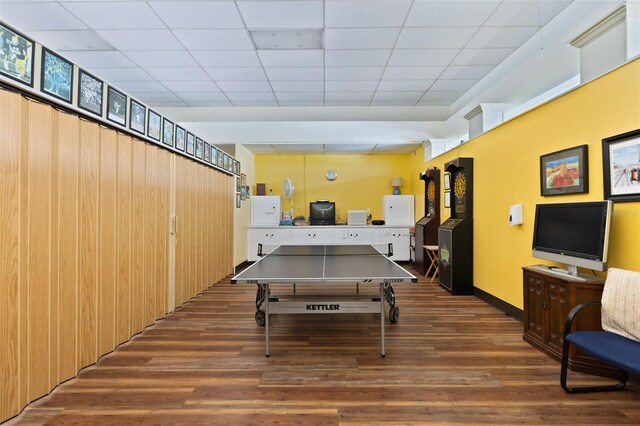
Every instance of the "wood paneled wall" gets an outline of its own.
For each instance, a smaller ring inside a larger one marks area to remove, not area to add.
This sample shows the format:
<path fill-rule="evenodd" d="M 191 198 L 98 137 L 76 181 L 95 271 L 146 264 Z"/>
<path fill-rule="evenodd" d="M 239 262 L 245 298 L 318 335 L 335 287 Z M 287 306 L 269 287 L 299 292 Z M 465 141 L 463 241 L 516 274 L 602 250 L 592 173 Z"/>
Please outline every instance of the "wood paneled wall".
<path fill-rule="evenodd" d="M 26 404 L 48 393 L 58 384 L 75 376 L 80 369 L 94 363 L 97 359 L 222 278 L 232 272 L 232 230 L 234 190 L 232 177 L 98 124 L 0 89 L 0 297 L 0 422 L 18 414 Z M 176 211 L 176 239 L 170 238 L 170 211 Z M 169 289 L 170 271 L 175 269 L 175 289 Z M 169 257 L 169 244 L 176 244 L 174 260 Z M 175 190 L 175 206 L 170 205 L 170 193 Z"/>

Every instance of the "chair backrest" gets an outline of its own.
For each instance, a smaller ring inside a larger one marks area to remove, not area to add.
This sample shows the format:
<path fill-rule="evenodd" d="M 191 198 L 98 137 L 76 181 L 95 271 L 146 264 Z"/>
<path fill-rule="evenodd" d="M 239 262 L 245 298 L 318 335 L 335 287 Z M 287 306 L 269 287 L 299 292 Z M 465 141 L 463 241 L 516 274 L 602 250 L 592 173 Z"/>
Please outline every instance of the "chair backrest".
<path fill-rule="evenodd" d="M 602 329 L 628 338 L 636 341 L 640 341 L 640 272 L 631 271 L 613 268 L 609 268 L 602 297 Z"/>

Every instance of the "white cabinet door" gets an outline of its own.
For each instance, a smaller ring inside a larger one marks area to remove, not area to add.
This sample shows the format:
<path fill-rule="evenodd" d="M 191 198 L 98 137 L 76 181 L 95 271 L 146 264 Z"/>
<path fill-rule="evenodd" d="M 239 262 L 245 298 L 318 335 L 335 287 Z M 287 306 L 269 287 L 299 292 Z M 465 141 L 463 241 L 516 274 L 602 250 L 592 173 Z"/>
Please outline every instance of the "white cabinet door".
<path fill-rule="evenodd" d="M 333 239 L 333 233 L 331 228 L 322 229 L 321 227 L 305 227 L 292 229 L 292 238 L 290 244 L 302 245 L 309 244 L 331 244 Z"/>
<path fill-rule="evenodd" d="M 414 199 L 413 195 L 388 195 L 383 197 L 383 212 L 385 223 L 385 225 L 396 225 L 411 226 L 414 222 Z"/>
<path fill-rule="evenodd" d="M 345 228 L 335 229 L 333 233 L 333 244 L 343 244 L 347 245 L 360 244 L 374 244 L 374 233 L 372 229 L 368 229 L 361 227 L 357 227 L 355 228 Z"/>
<path fill-rule="evenodd" d="M 290 233 L 291 229 L 265 228 L 255 228 L 248 231 L 248 250 L 247 257 L 249 261 L 255 261 L 259 259 L 258 252 L 258 245 L 262 243 L 262 252 L 266 254 L 271 252 L 278 246 L 282 244 L 288 244 L 291 239 Z"/>
<path fill-rule="evenodd" d="M 388 253 L 388 244 L 392 243 L 394 255 L 390 259 L 397 261 L 410 261 L 410 237 L 409 228 L 388 228 L 383 228 L 375 229 L 375 245 L 377 249 L 384 253 Z"/>

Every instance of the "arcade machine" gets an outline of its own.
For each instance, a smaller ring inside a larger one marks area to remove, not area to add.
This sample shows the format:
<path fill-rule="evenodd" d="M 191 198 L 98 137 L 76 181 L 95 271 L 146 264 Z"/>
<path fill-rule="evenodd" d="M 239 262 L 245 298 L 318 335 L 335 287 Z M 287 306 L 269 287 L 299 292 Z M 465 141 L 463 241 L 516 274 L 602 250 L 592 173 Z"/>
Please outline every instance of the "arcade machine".
<path fill-rule="evenodd" d="M 473 295 L 473 162 L 473 158 L 457 158 L 445 164 L 445 191 L 449 188 L 451 192 L 444 195 L 450 197 L 451 216 L 440 227 L 438 231 L 439 253 L 439 281 L 441 286 L 454 295 Z M 448 178 L 450 185 L 446 185 Z"/>
<path fill-rule="evenodd" d="M 425 275 L 429 263 L 425 261 L 425 251 L 421 248 L 425 245 L 438 246 L 438 228 L 440 225 L 440 171 L 436 166 L 424 172 L 420 173 L 420 179 L 425 182 L 425 216 L 418 221 L 415 226 L 415 245 L 416 249 L 415 254 L 415 268 L 420 274 Z"/>

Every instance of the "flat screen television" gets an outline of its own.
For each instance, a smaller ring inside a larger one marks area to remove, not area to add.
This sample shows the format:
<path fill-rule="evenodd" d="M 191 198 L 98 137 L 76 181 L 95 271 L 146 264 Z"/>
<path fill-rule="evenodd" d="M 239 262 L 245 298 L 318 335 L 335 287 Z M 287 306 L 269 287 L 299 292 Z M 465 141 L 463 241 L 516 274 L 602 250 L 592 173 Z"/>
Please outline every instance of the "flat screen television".
<path fill-rule="evenodd" d="M 533 239 L 533 257 L 559 262 L 568 265 L 568 274 L 577 276 L 577 266 L 600 271 L 604 271 L 606 267 L 610 224 L 613 203 L 609 201 L 591 202 L 560 203 L 554 204 L 537 204 L 536 209 Z"/>
<path fill-rule="evenodd" d="M 335 202 L 323 201 L 310 202 L 310 210 L 309 219 L 310 225 L 335 225 Z"/>

